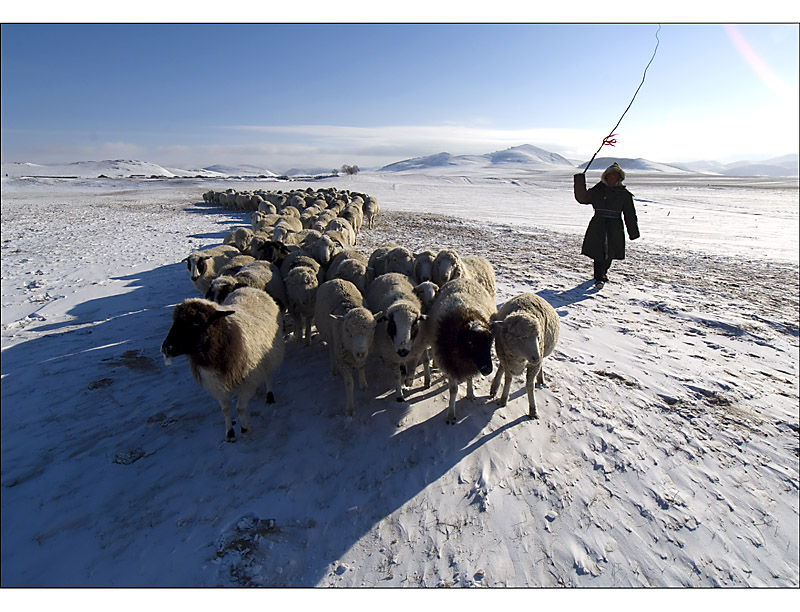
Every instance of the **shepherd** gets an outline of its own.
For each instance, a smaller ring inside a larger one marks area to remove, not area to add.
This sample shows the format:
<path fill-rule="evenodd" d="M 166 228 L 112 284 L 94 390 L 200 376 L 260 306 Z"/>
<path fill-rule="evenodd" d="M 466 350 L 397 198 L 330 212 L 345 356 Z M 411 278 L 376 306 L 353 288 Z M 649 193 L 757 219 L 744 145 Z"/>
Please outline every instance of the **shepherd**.
<path fill-rule="evenodd" d="M 590 221 L 583 241 L 581 253 L 594 260 L 594 284 L 597 289 L 601 289 L 608 280 L 607 273 L 614 259 L 625 260 L 625 236 L 623 226 L 623 216 L 629 239 L 634 240 L 640 236 L 637 218 L 632 195 L 623 184 L 626 172 L 615 162 L 602 173 L 601 181 L 587 191 L 585 173 L 574 174 L 574 197 L 580 204 L 591 204 L 594 209 L 594 215 Z"/>

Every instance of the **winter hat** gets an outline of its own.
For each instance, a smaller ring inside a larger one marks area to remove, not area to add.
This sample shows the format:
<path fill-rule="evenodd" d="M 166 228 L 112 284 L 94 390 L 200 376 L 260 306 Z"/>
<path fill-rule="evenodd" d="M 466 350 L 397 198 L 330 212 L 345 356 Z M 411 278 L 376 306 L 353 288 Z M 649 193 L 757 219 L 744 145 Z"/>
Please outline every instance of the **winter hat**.
<path fill-rule="evenodd" d="M 618 173 L 619 177 L 619 183 L 622 183 L 625 179 L 625 173 L 616 161 L 613 164 L 606 169 L 603 173 L 601 177 L 601 181 L 607 184 L 606 181 L 607 175 L 612 172 Z"/>

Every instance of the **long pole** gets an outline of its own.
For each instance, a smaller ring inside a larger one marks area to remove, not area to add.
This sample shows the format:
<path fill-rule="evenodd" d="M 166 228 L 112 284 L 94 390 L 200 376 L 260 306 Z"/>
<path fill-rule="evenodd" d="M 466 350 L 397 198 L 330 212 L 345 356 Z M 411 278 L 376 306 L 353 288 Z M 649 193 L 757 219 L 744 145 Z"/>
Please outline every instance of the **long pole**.
<path fill-rule="evenodd" d="M 645 81 L 647 70 L 655 57 L 660 41 L 658 34 L 662 26 L 659 24 L 658 29 L 655 35 L 657 40 L 657 42 L 651 58 L 644 70 L 642 80 L 635 92 L 629 104 L 614 127 L 607 136 L 606 136 L 598 149 L 587 164 L 583 172 L 584 175 L 588 171 L 589 167 L 605 144 L 613 144 L 610 139 L 614 136 L 614 132 L 620 124 L 623 118 L 630 108 L 638 93 Z"/>

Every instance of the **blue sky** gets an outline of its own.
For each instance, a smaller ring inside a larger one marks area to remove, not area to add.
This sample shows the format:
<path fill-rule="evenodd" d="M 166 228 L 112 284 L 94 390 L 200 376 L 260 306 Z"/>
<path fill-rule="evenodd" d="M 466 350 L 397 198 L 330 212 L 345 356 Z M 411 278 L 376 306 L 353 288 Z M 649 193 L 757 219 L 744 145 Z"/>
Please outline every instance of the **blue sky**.
<path fill-rule="evenodd" d="M 630 102 L 655 47 L 657 24 L 240 24 L 236 25 L 12 24 L 2 24 L 2 160 L 53 163 L 93 159 L 134 158 L 176 167 L 194 168 L 214 164 L 252 164 L 282 171 L 293 166 L 332 168 L 354 163 L 365 168 L 432 153 L 480 154 L 527 142 L 578 160 L 589 159 Z M 798 151 L 798 25 L 667 24 L 661 26 L 659 49 L 636 100 L 617 130 L 617 146 L 601 153 L 663 161 L 763 159 Z"/>

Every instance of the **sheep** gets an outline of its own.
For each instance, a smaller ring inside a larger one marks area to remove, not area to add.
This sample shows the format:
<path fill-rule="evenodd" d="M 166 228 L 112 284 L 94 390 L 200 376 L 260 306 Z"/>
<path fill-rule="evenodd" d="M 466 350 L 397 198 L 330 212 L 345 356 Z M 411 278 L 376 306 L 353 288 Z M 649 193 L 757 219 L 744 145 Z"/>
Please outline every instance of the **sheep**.
<path fill-rule="evenodd" d="M 413 276 L 417 284 L 433 280 L 433 266 L 436 256 L 435 252 L 427 250 L 414 255 L 413 266 Z"/>
<path fill-rule="evenodd" d="M 326 233 L 331 232 L 340 232 L 344 235 L 346 243 L 351 246 L 355 245 L 357 237 L 356 231 L 348 220 L 342 217 L 337 217 L 330 220 L 323 231 Z"/>
<path fill-rule="evenodd" d="M 342 243 L 338 240 L 336 240 L 336 236 L 329 233 L 325 232 L 309 246 L 308 250 L 313 258 L 324 268 L 328 268 L 332 259 L 339 251 L 342 247 Z"/>
<path fill-rule="evenodd" d="M 240 287 L 248 286 L 266 291 L 276 302 L 281 310 L 285 309 L 288 303 L 284 282 L 279 269 L 271 262 L 257 260 L 244 266 L 233 276 L 226 275 L 217 277 L 213 280 L 205 297 L 217 303 L 221 304 L 228 295 Z"/>
<path fill-rule="evenodd" d="M 230 414 L 230 394 L 237 392 L 237 409 L 242 435 L 252 429 L 246 412 L 249 401 L 262 382 L 266 384 L 268 403 L 275 403 L 272 387 L 272 373 L 283 362 L 285 349 L 278 318 L 278 307 L 272 298 L 262 291 L 247 287 L 236 290 L 220 305 L 202 298 L 190 298 L 177 305 L 173 312 L 173 323 L 160 349 L 168 366 L 172 359 L 186 354 L 194 380 L 219 402 L 225 422 L 226 441 L 233 442 L 236 438 Z"/>
<path fill-rule="evenodd" d="M 223 244 L 231 244 L 237 247 L 242 253 L 246 253 L 250 252 L 250 246 L 254 233 L 250 228 L 244 227 L 239 227 L 230 231 L 223 239 Z"/>
<path fill-rule="evenodd" d="M 362 261 L 352 258 L 348 258 L 341 261 L 332 273 L 330 269 L 326 273 L 326 280 L 337 278 L 350 281 L 357 287 L 360 293 L 365 294 L 368 284 L 368 273 L 366 265 Z"/>
<path fill-rule="evenodd" d="M 485 258 L 478 256 L 465 256 L 462 260 L 465 274 L 477 281 L 482 285 L 493 298 L 496 296 L 496 284 L 494 268 L 491 263 Z"/>
<path fill-rule="evenodd" d="M 271 233 L 273 228 L 277 222 L 284 218 L 284 216 L 277 214 L 269 214 L 257 211 L 255 211 L 251 216 L 253 232 L 258 233 Z"/>
<path fill-rule="evenodd" d="M 278 215 L 281 217 L 272 226 L 272 236 L 273 240 L 286 242 L 288 236 L 294 233 L 302 231 L 304 229 L 299 217 L 295 217 L 291 215 Z"/>
<path fill-rule="evenodd" d="M 408 277 L 413 279 L 414 275 L 414 257 L 410 250 L 401 246 L 396 246 L 388 251 L 385 257 L 379 261 L 375 269 L 375 277 L 388 273 L 401 273 Z"/>
<path fill-rule="evenodd" d="M 486 376 L 492 372 L 493 366 L 491 353 L 493 338 L 490 328 L 490 316 L 496 312 L 494 300 L 478 282 L 469 278 L 459 278 L 442 285 L 430 310 L 427 328 L 435 363 L 447 376 L 450 395 L 446 419 L 448 425 L 456 422 L 455 406 L 459 382 L 467 380 L 467 397 L 474 400 L 473 377 L 478 374 Z"/>
<path fill-rule="evenodd" d="M 297 247 L 293 247 L 293 249 L 281 242 L 271 240 L 270 236 L 266 234 L 254 234 L 251 244 L 251 255 L 258 260 L 264 260 L 274 263 L 280 267 L 281 264 L 284 260 L 293 250 L 297 250 Z"/>
<path fill-rule="evenodd" d="M 262 200 L 258 205 L 257 211 L 262 212 L 268 214 L 277 214 L 277 207 L 271 202 Z"/>
<path fill-rule="evenodd" d="M 338 215 L 349 222 L 357 234 L 362 228 L 364 217 L 362 209 L 360 206 L 353 204 L 348 204 L 340 214 Z"/>
<path fill-rule="evenodd" d="M 438 252 L 434 260 L 431 279 L 437 286 L 441 287 L 447 282 L 463 275 L 464 271 L 464 265 L 458 253 L 452 249 L 443 249 Z"/>
<path fill-rule="evenodd" d="M 423 314 L 427 314 L 435 299 L 439 287 L 431 281 L 425 281 L 414 286 L 414 292 L 420 301 Z"/>
<path fill-rule="evenodd" d="M 495 401 L 500 407 L 507 404 L 512 377 L 521 375 L 526 370 L 526 387 L 529 409 L 529 418 L 537 419 L 534 391 L 535 381 L 543 385 L 543 359 L 552 352 L 558 340 L 560 332 L 559 316 L 553 307 L 544 299 L 534 293 L 525 293 L 516 296 L 507 301 L 491 318 L 491 329 L 494 336 L 499 365 L 490 389 L 490 396 L 494 397 L 499 387 L 501 377 L 505 374 L 502 395 Z"/>
<path fill-rule="evenodd" d="M 376 324 L 375 315 L 365 307 L 363 297 L 352 283 L 341 279 L 333 279 L 322 284 L 318 289 L 314 315 L 320 337 L 328 345 L 332 374 L 341 374 L 344 380 L 346 401 L 345 410 L 347 417 L 353 417 L 355 413 L 353 392 L 354 388 L 352 369 L 357 369 L 359 376 L 359 389 L 366 390 L 368 386 L 365 371 L 366 360 L 372 345 Z"/>
<path fill-rule="evenodd" d="M 231 258 L 227 262 L 218 272 L 217 277 L 225 275 L 231 276 L 239 272 L 242 267 L 257 260 L 251 256 L 241 254 Z"/>
<path fill-rule="evenodd" d="M 377 201 L 374 197 L 370 196 L 364 201 L 362 208 L 364 215 L 364 219 L 367 224 L 368 229 L 374 229 L 375 220 L 380 208 Z"/>
<path fill-rule="evenodd" d="M 204 295 L 208 289 L 212 280 L 217 276 L 220 269 L 227 264 L 230 259 L 242 253 L 234 245 L 218 245 L 213 247 L 192 252 L 185 259 L 192 283 L 199 292 Z"/>
<path fill-rule="evenodd" d="M 375 343 L 376 351 L 382 361 L 394 371 L 396 391 L 395 399 L 399 402 L 405 401 L 403 382 L 408 386 L 412 384 L 417 365 L 422 359 L 424 367 L 424 385 L 426 389 L 431 385 L 430 366 L 427 356 L 427 336 L 424 329 L 426 317 L 421 311 L 421 304 L 408 277 L 399 273 L 388 273 L 377 278 L 369 287 L 366 296 L 366 302 L 373 313 L 383 313 L 376 317 L 378 325 L 375 332 Z"/>
<path fill-rule="evenodd" d="M 306 346 L 311 344 L 311 330 L 314 318 L 316 295 L 320 282 L 317 272 L 311 266 L 299 264 L 290 268 L 288 272 L 283 276 L 287 300 L 287 307 L 293 321 L 294 337 L 300 341 L 305 341 Z"/>

